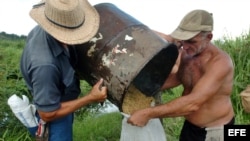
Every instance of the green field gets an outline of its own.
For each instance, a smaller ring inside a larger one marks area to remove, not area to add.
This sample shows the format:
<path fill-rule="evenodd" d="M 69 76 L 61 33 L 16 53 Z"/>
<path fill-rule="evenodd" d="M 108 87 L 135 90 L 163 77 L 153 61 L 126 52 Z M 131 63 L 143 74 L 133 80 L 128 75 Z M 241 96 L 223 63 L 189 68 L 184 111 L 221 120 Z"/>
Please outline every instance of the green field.
<path fill-rule="evenodd" d="M 16 118 L 7 104 L 7 100 L 12 94 L 23 95 L 27 95 L 30 99 L 30 95 L 20 74 L 19 65 L 19 61 L 21 53 L 25 44 L 25 37 L 19 37 L 15 35 L 8 35 L 2 32 L 0 35 L 0 98 L 1 101 L 0 106 L 0 141 L 33 141 L 26 129 Z M 98 104 L 94 104 L 83 108 L 76 112 L 74 127 L 74 141 L 119 141 L 121 130 L 122 115 L 118 112 L 108 113 L 103 113 L 99 112 L 102 107 Z M 214 44 L 218 45 L 222 49 L 229 53 L 233 60 L 235 66 L 234 87 L 233 89 L 232 100 L 236 116 L 236 124 L 250 124 L 250 114 L 243 111 L 239 94 L 250 82 L 250 32 L 234 39 L 227 37 L 223 37 L 219 40 L 213 40 Z M 177 141 L 183 121 L 182 116 L 177 118 L 169 118 L 163 119 L 163 124 L 167 137 L 168 141 Z M 165 92 L 162 96 L 164 102 L 168 101 L 176 97 L 180 96 L 182 86 Z M 82 95 L 84 95 L 91 87 L 83 80 L 81 86 L 83 90 Z"/>

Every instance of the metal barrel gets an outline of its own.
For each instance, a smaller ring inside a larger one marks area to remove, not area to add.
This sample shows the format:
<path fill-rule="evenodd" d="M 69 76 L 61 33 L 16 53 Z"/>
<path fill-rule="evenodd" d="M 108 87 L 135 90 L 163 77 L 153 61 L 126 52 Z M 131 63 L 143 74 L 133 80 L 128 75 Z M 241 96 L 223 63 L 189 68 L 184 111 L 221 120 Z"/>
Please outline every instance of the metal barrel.
<path fill-rule="evenodd" d="M 94 6 L 97 10 L 100 16 L 100 27 L 95 37 L 85 44 L 77 45 L 76 47 L 78 59 L 78 63 L 77 70 L 80 76 L 80 78 L 86 80 L 89 84 L 94 85 L 100 78 L 104 78 L 104 84 L 108 89 L 108 100 L 120 109 L 122 104 L 123 98 L 130 84 L 132 84 L 144 94 L 147 96 L 152 96 L 159 92 L 161 87 L 168 76 L 178 56 L 178 48 L 173 44 L 169 43 L 159 36 L 148 27 L 118 8 L 114 5 L 109 3 L 102 3 Z"/>

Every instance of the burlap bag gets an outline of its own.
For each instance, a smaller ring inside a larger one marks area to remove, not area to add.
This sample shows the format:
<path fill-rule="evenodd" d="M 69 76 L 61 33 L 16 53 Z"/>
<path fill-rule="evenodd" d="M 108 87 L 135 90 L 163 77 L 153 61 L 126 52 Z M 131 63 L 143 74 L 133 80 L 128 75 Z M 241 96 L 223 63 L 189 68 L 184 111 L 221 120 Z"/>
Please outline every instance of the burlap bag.
<path fill-rule="evenodd" d="M 248 85 L 245 90 L 240 93 L 242 103 L 243 109 L 244 107 L 245 112 L 250 113 L 250 85 Z"/>

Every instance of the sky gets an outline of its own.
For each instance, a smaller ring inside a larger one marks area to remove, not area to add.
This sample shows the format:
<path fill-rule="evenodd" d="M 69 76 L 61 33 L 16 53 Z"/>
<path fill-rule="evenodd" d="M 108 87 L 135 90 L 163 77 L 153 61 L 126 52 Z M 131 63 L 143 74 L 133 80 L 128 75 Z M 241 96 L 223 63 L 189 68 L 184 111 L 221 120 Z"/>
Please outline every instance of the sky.
<path fill-rule="evenodd" d="M 93 5 L 101 3 L 112 3 L 120 9 L 133 17 L 138 20 L 152 29 L 168 34 L 172 32 L 178 25 L 183 17 L 192 10 L 197 9 L 202 9 L 207 11 L 213 13 L 214 21 L 214 39 L 218 39 L 224 37 L 234 38 L 235 37 L 240 36 L 248 32 L 250 28 L 250 20 L 249 16 L 250 10 L 248 3 L 247 5 L 248 0 L 182 0 L 88 0 Z M 5 32 L 11 34 L 24 35 L 28 35 L 29 31 L 37 24 L 29 17 L 29 12 L 34 4 L 38 3 L 41 0 L 1 0 L 0 11 L 0 15 L 1 19 L 0 24 L 0 32 Z"/>

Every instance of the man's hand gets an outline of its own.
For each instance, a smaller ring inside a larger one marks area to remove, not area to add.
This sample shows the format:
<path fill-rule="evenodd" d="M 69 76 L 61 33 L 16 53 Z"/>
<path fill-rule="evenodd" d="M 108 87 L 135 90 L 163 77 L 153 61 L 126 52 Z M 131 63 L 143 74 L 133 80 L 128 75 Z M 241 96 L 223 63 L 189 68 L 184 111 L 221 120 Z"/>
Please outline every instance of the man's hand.
<path fill-rule="evenodd" d="M 128 123 L 132 125 L 142 127 L 146 125 L 150 119 L 149 115 L 148 117 L 149 112 L 147 107 L 146 109 L 144 109 L 136 111 L 133 113 L 132 114 L 128 119 L 127 122 Z"/>
<path fill-rule="evenodd" d="M 101 78 L 93 87 L 90 93 L 89 92 L 89 96 L 91 96 L 92 100 L 96 102 L 102 102 L 106 100 L 107 96 L 107 87 L 105 86 L 103 86 L 103 79 Z"/>

